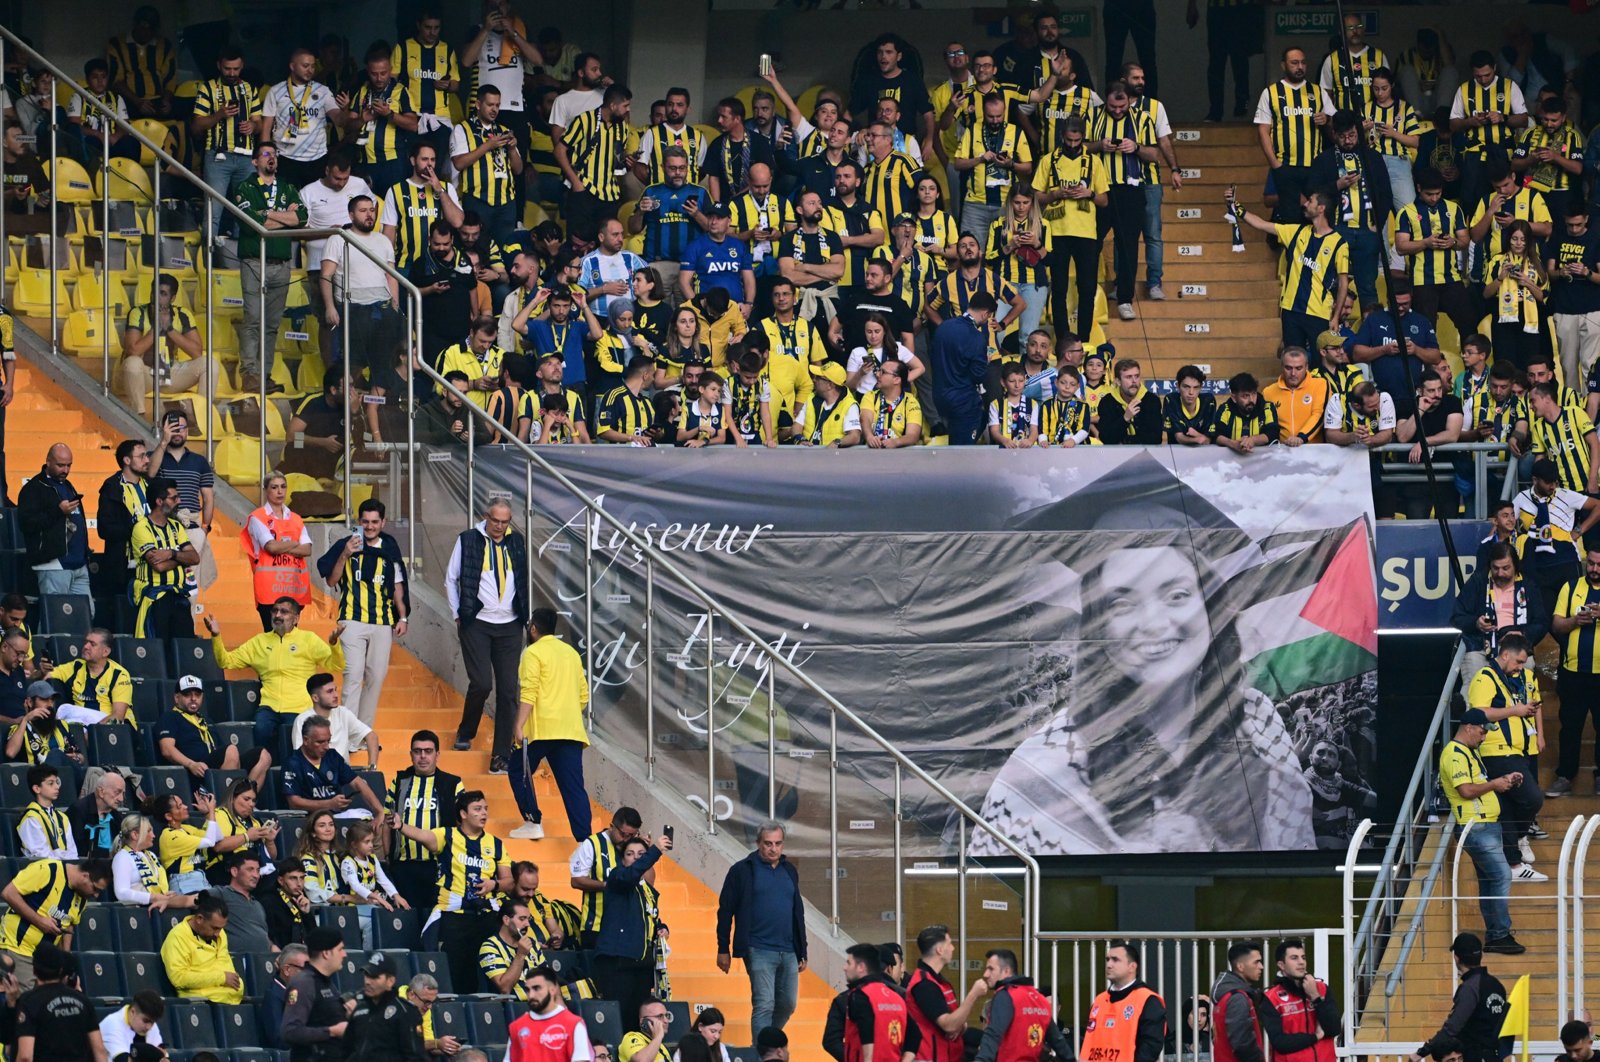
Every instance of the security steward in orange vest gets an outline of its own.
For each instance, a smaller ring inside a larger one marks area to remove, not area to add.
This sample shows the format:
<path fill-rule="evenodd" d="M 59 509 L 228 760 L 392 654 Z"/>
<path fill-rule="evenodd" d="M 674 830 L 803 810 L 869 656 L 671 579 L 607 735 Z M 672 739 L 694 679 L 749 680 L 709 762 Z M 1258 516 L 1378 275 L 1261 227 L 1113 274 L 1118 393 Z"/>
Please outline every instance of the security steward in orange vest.
<path fill-rule="evenodd" d="M 988 983 L 981 978 L 975 981 L 966 996 L 958 1002 L 955 990 L 942 972 L 954 960 L 955 946 L 947 925 L 937 924 L 923 930 L 917 937 L 920 959 L 907 985 L 907 998 L 909 1014 L 920 1035 L 920 1045 L 915 1055 L 918 1062 L 961 1062 L 966 1045 L 965 1041 L 970 1013 L 978 1000 L 988 992 Z M 972 1029 L 974 1039 L 979 1035 Z"/>
<path fill-rule="evenodd" d="M 1259 944 L 1240 942 L 1232 945 L 1227 954 L 1229 968 L 1219 977 L 1210 996 L 1214 1000 L 1212 1048 L 1215 1062 L 1264 1062 L 1257 1008 L 1262 994 L 1255 986 L 1260 981 L 1264 965 Z"/>
<path fill-rule="evenodd" d="M 976 1055 L 977 1062 L 1038 1062 L 1046 1044 L 1060 1060 L 1070 1057 L 1071 1048 L 1054 1021 L 1050 1001 L 1034 986 L 1029 978 L 1018 975 L 1016 955 L 1008 949 L 995 949 L 987 952 L 983 980 L 995 993 L 985 1010 L 986 1027 Z"/>
<path fill-rule="evenodd" d="M 1079 1062 L 1157 1062 L 1164 1049 L 1167 1019 L 1164 1000 L 1139 979 L 1139 955 L 1137 946 L 1128 941 L 1108 946 L 1104 968 L 1110 986 L 1095 998 L 1091 1006 L 1081 1048 L 1077 1056 Z"/>
<path fill-rule="evenodd" d="M 844 965 L 848 988 L 836 998 L 828 1016 L 822 1045 L 837 1062 L 905 1062 L 913 1057 L 920 1040 L 916 1027 L 911 1024 L 904 995 L 883 973 L 879 950 L 876 945 L 858 944 L 847 949 Z"/>
<path fill-rule="evenodd" d="M 1287 939 L 1279 943 L 1275 951 L 1278 979 L 1263 995 L 1258 1014 L 1271 1046 L 1275 1062 L 1336 1062 L 1335 1041 L 1341 1030 L 1342 1016 L 1339 1006 L 1330 996 L 1327 984 L 1309 973 L 1304 943 L 1296 939 Z"/>

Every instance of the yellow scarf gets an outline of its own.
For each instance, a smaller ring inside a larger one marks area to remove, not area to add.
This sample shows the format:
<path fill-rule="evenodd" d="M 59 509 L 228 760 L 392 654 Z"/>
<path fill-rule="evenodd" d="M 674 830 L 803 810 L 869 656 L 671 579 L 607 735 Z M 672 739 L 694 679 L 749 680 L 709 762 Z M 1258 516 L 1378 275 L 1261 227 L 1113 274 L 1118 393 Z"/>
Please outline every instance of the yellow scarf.
<path fill-rule="evenodd" d="M 1523 267 L 1526 273 L 1532 273 L 1537 280 L 1537 270 L 1527 259 L 1514 260 L 1509 255 L 1498 258 L 1496 275 L 1500 282 L 1497 298 L 1497 323 L 1516 323 L 1520 320 L 1524 333 L 1536 334 L 1540 331 L 1538 302 L 1528 290 L 1510 277 L 1509 272 L 1514 263 Z"/>

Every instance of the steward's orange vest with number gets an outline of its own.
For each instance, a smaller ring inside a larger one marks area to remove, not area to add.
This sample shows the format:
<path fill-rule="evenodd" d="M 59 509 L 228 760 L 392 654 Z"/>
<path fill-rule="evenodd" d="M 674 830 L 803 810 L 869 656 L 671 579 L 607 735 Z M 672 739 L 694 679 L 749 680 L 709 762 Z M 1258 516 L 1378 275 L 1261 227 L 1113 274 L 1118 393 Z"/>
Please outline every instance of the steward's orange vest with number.
<path fill-rule="evenodd" d="M 303 606 L 311 602 L 311 585 L 307 558 L 290 554 L 273 554 L 258 550 L 249 533 L 247 520 L 246 527 L 241 533 L 242 545 L 252 564 L 254 593 L 258 605 L 271 605 L 282 597 L 290 597 Z M 283 517 L 275 516 L 268 507 L 262 506 L 250 515 L 265 525 L 274 539 L 285 538 L 298 542 L 304 532 L 303 519 L 291 510 Z"/>
<path fill-rule="evenodd" d="M 1147 987 L 1140 985 L 1116 1002 L 1111 1001 L 1109 991 L 1100 993 L 1093 1002 L 1079 1055 L 1080 1062 L 1134 1062 L 1139 1019 L 1146 1001 L 1157 995 Z"/>

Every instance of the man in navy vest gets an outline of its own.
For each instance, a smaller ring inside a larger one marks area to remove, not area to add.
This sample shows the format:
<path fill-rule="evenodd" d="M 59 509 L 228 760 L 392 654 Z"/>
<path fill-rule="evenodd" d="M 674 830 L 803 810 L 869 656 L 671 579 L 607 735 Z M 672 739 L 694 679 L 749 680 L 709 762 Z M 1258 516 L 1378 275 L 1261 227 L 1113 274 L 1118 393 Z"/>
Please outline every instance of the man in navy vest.
<path fill-rule="evenodd" d="M 524 535 L 510 529 L 513 509 L 503 498 L 490 503 L 481 522 L 459 535 L 447 568 L 446 590 L 457 624 L 468 685 L 454 748 L 462 752 L 472 747 L 491 689 L 495 695 L 495 722 L 491 748 L 490 773 L 505 774 L 507 767 L 507 751 L 518 708 L 519 686 L 518 669 L 529 613 L 525 590 L 527 556 Z"/>

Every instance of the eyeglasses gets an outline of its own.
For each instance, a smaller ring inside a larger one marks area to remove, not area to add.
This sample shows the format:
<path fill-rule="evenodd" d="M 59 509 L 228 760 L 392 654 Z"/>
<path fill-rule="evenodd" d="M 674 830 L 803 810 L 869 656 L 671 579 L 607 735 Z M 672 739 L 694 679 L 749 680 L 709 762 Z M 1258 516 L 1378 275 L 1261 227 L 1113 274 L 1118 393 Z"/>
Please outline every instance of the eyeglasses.
<path fill-rule="evenodd" d="M 945 52 L 945 56 L 948 58 L 961 57 L 967 54 L 964 49 L 950 49 Z"/>

